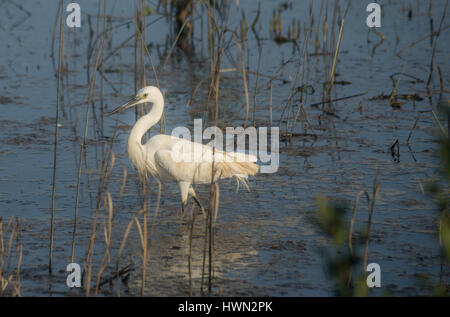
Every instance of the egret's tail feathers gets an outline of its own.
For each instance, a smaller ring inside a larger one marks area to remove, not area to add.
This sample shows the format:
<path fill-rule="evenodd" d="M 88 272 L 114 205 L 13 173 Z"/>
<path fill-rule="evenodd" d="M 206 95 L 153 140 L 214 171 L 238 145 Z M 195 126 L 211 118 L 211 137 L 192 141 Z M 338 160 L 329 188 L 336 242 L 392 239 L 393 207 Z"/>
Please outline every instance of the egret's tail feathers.
<path fill-rule="evenodd" d="M 250 190 L 248 184 L 248 176 L 257 174 L 259 167 L 256 163 L 248 162 L 230 162 L 232 163 L 225 162 L 217 163 L 217 173 L 220 178 L 229 178 L 234 177 L 237 182 L 237 186 L 238 190 L 241 183 L 248 190 Z"/>
<path fill-rule="evenodd" d="M 250 189 L 248 183 L 248 176 L 246 175 L 242 175 L 236 174 L 234 176 L 236 180 L 236 184 L 237 186 L 236 191 L 240 190 L 239 189 L 240 184 L 241 184 L 246 188 L 249 193 L 250 191 Z"/>

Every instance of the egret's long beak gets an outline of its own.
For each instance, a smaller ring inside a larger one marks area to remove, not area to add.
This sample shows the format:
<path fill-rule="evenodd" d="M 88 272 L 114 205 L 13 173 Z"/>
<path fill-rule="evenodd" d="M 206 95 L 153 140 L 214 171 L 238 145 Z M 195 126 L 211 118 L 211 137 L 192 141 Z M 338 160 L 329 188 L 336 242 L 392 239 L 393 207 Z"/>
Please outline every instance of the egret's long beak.
<path fill-rule="evenodd" d="M 135 97 L 126 103 L 109 112 L 104 114 L 105 116 L 109 116 L 115 114 L 115 113 L 119 113 L 139 104 L 142 99 L 141 97 L 137 97 L 137 96 Z"/>

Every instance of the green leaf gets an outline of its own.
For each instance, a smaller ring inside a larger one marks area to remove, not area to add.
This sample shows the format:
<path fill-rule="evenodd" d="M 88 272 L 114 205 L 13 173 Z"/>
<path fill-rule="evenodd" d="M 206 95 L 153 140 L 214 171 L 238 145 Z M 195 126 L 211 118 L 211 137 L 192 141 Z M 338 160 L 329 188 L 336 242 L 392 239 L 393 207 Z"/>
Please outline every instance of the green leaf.
<path fill-rule="evenodd" d="M 145 7 L 144 14 L 146 16 L 148 16 L 152 14 L 152 8 L 150 6 L 146 6 L 148 7 Z"/>

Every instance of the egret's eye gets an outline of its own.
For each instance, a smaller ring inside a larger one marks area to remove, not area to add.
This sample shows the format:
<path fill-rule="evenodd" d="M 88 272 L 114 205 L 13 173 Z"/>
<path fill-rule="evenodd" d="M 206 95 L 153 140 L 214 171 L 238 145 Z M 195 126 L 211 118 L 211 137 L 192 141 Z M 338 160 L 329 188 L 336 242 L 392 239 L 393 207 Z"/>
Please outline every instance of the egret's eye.
<path fill-rule="evenodd" d="M 145 98 L 149 95 L 146 93 L 144 93 L 143 96 Z"/>

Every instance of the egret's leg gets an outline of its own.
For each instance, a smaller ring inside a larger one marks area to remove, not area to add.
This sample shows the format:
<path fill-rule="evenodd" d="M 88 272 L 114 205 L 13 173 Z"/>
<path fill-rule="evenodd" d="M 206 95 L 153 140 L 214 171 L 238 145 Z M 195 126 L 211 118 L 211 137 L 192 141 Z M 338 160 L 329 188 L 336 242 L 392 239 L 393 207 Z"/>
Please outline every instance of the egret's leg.
<path fill-rule="evenodd" d="M 189 191 L 190 183 L 185 182 L 181 182 L 179 183 L 181 196 L 182 208 L 182 216 L 184 217 L 186 210 L 186 208 L 188 203 Z"/>
<path fill-rule="evenodd" d="M 201 210 L 203 214 L 203 215 L 206 219 L 206 214 L 205 210 L 200 202 L 197 197 L 195 192 L 192 187 L 189 187 L 189 193 L 192 197 Z"/>
<path fill-rule="evenodd" d="M 192 197 L 197 204 L 201 210 L 203 214 L 203 215 L 206 219 L 206 214 L 205 210 L 200 202 L 197 198 L 196 196 L 192 196 Z"/>
<path fill-rule="evenodd" d="M 183 220 L 186 213 L 187 201 L 185 202 L 180 203 L 182 204 L 182 214 Z"/>

